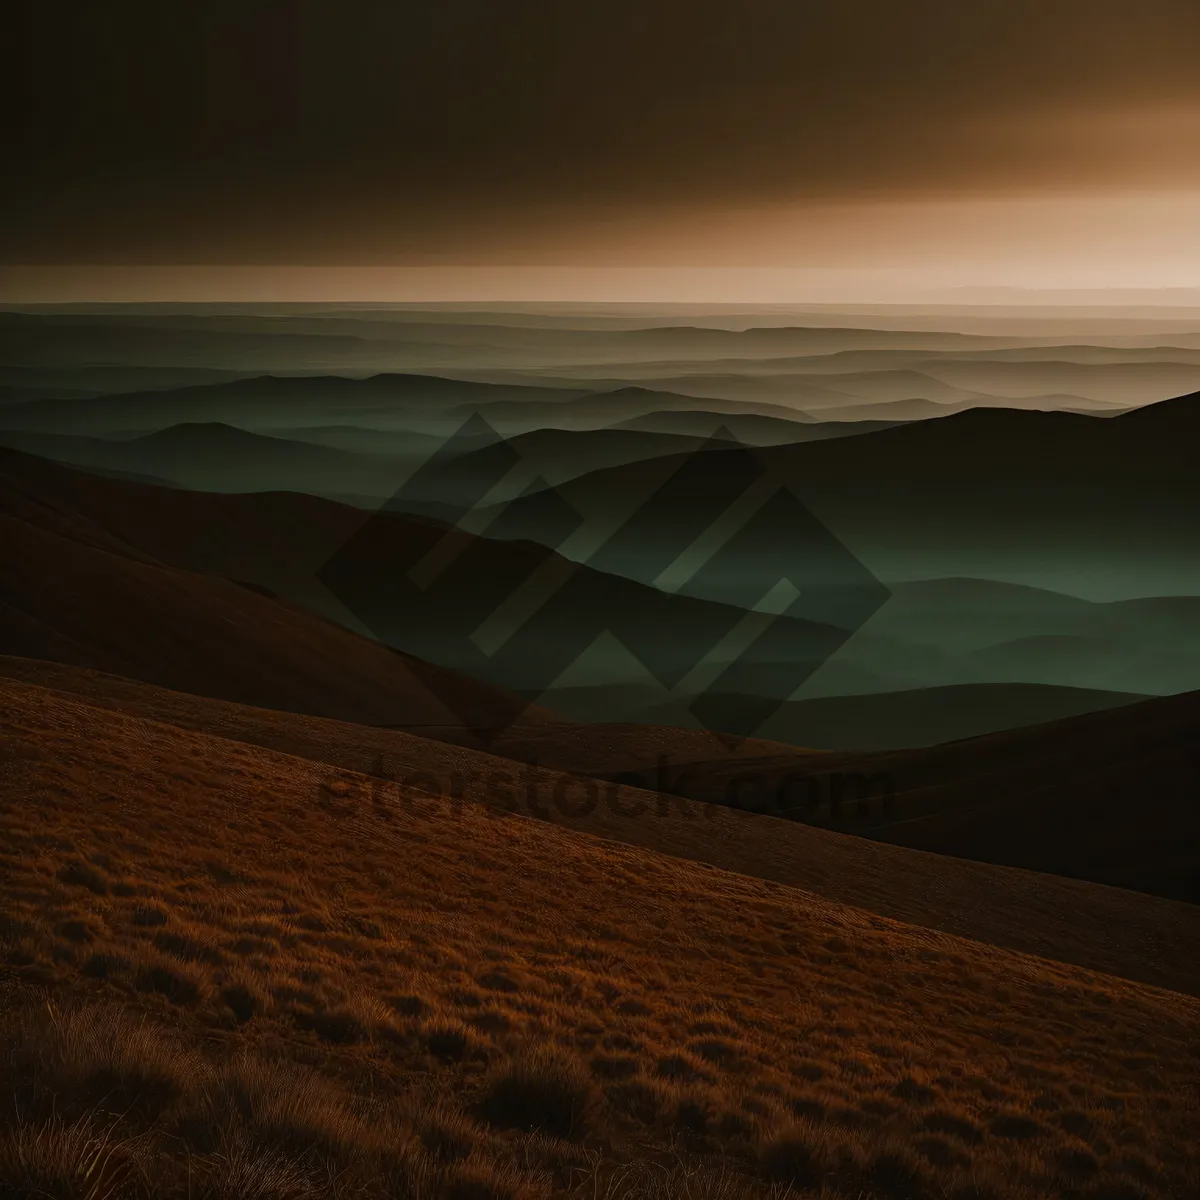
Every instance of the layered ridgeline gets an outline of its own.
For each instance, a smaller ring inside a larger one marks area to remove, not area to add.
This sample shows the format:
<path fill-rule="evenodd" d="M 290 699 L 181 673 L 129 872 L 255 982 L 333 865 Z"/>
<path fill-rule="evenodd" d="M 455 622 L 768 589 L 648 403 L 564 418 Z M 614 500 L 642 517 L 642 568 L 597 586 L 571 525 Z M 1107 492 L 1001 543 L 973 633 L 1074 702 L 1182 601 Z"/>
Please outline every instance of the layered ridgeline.
<path fill-rule="evenodd" d="M 892 419 L 909 419 L 959 406 L 996 404 L 1030 408 L 1121 409 L 1200 387 L 1200 344 L 1187 314 L 1149 313 L 1140 321 L 1097 309 L 1042 313 L 881 311 L 661 310 L 625 308 L 596 313 L 499 310 L 462 311 L 342 306 L 211 306 L 193 311 L 154 305 L 69 312 L 40 311 L 0 315 L 0 362 L 20 364 L 0 376 L 0 383 L 37 395 L 71 390 L 90 395 L 267 373 L 295 375 L 393 373 L 452 376 L 535 387 L 554 385 L 594 392 L 632 386 L 712 399 L 775 404 L 811 411 L 857 407 L 859 419 L 878 406 L 897 405 Z"/>
<path fill-rule="evenodd" d="M 74 627 L 90 611 L 60 597 L 109 594 L 115 609 L 164 616 L 180 608 L 127 577 L 126 557 L 197 574 L 204 588 L 240 583 L 230 594 L 242 606 L 274 596 L 327 619 L 312 628 L 327 638 L 340 626 L 379 638 L 384 644 L 585 720 L 634 720 L 659 725 L 694 725 L 687 682 L 700 647 L 716 645 L 746 614 L 732 604 L 659 589 L 630 577 L 574 563 L 537 543 L 455 533 L 434 519 L 389 511 L 370 516 L 355 508 L 298 494 L 214 495 L 99 477 L 10 451 L 3 459 L 4 493 L 15 533 L 7 544 L 9 604 L 31 615 L 10 651 L 44 656 L 53 640 L 45 625 L 52 611 L 71 624 L 53 636 L 93 647 L 79 664 L 124 671 L 139 642 L 113 647 Z M 857 636 L 837 624 L 837 610 L 765 621 L 773 640 L 742 649 L 730 692 L 708 689 L 712 727 L 727 713 L 737 731 L 739 713 L 772 710 L 761 734 L 792 744 L 861 749 L 924 744 L 1078 713 L 1130 701 L 1153 687 L 1111 687 L 1097 679 L 1075 686 L 1069 675 L 1042 685 L 1032 667 L 1027 682 L 989 682 L 981 669 L 969 685 L 946 685 L 955 664 L 979 658 L 973 647 L 1026 639 L 1048 619 L 1079 624 L 1077 610 L 1119 614 L 1133 663 L 1164 630 L 1163 611 L 1174 615 L 1176 692 L 1188 684 L 1181 652 L 1195 607 L 1185 601 L 1097 606 L 1024 589 L 957 581 L 884 590 L 867 578 L 857 581 L 858 599 L 882 605 Z M 481 645 L 472 637 L 532 581 L 555 598 L 503 645 Z M 438 547 L 453 549 L 434 588 L 415 583 L 408 573 Z M 896 605 L 900 627 L 912 626 L 911 643 L 870 633 Z M 102 558 L 86 555 L 64 529 L 86 529 L 111 552 Z M 870 639 L 884 649 L 856 675 L 846 664 Z M 958 606 L 959 594 L 994 591 L 1006 604 Z M 157 674 L 153 681 L 204 691 L 181 677 Z M 807 698 L 787 700 L 796 680 L 808 675 Z M 937 657 L 931 629 L 943 640 L 960 638 Z M 17 570 L 17 547 L 27 542 L 36 546 Z M 228 655 L 197 666 L 207 672 L 232 662 Z M 812 693 L 841 671 L 827 699 Z M 902 681 L 908 692 L 887 694 L 889 679 Z M 147 649 L 146 661 L 170 661 Z M 1135 636 L 1144 611 L 1146 636 Z"/>
<path fill-rule="evenodd" d="M 794 494 L 880 577 L 890 581 L 957 576 L 1007 580 L 1083 594 L 1195 594 L 1200 588 L 1195 514 L 1200 491 L 1190 449 L 1200 424 L 1200 392 L 1112 418 L 981 408 L 932 421 L 914 422 L 856 437 L 755 449 L 753 463 L 778 487 Z M 668 458 L 590 473 L 541 496 L 530 494 L 505 512 L 513 536 L 548 539 L 556 506 L 563 499 L 603 528 L 615 528 L 686 463 Z M 747 473 L 744 453 L 716 446 L 705 457 L 704 471 L 716 488 Z M 620 565 L 636 576 L 636 561 Z"/>
<path fill-rule="evenodd" d="M 1200 352 L 1183 322 L 1080 318 L 1031 322 L 986 313 L 945 331 L 946 314 L 857 315 L 691 312 L 686 326 L 662 314 L 310 309 L 8 314 L 0 320 L 0 338 L 16 364 L 1 374 L 0 443 L 113 478 L 198 492 L 299 494 L 389 513 L 356 538 L 353 603 L 316 574 L 361 518 L 313 518 L 302 498 L 227 501 L 252 530 L 266 504 L 274 531 L 295 521 L 325 530 L 280 577 L 279 556 L 233 529 L 219 572 L 266 586 L 309 608 L 397 645 L 584 719 L 703 724 L 848 750 L 927 744 L 1185 690 L 1200 682 L 1196 485 L 1187 455 L 1194 407 L 1184 399 L 1123 411 L 1193 382 Z M 413 607 L 397 575 L 448 523 L 466 530 L 456 578 L 469 598 Z M 505 629 L 471 648 L 461 624 L 477 629 L 532 578 L 507 627 L 529 609 L 530 591 L 559 598 L 503 656 L 493 652 Z M 736 613 L 753 610 L 751 646 L 717 637 Z M 788 586 L 798 590 L 772 640 L 765 631 Z M 169 509 L 187 527 L 191 498 Z M 364 597 L 368 574 L 383 585 Z"/>
<path fill-rule="evenodd" d="M 1191 520 L 1197 490 L 1187 448 L 1197 419 L 1195 402 L 1186 397 L 1106 420 L 1077 414 L 979 410 L 872 431 L 862 437 L 829 436 L 857 430 L 853 421 L 820 426 L 820 441 L 810 439 L 811 424 L 778 420 L 756 440 L 784 443 L 763 446 L 755 460 L 798 497 L 881 578 L 889 581 L 957 576 L 1000 579 L 1098 597 L 1129 595 L 1128 573 L 1137 570 L 1141 594 L 1193 594 Z M 84 466 L 215 490 L 296 490 L 319 494 L 365 494 L 377 503 L 393 494 L 445 438 L 407 427 L 406 380 L 260 380 L 173 392 L 5 405 L 0 411 L 6 444 Z M 531 494 L 505 517 L 510 534 L 553 544 L 562 499 L 603 532 L 621 520 L 706 443 L 704 425 L 683 423 L 680 429 L 630 428 L 569 436 L 549 429 L 512 440 Z M 507 401 L 459 401 L 475 385 L 423 380 L 418 387 L 450 388 L 450 402 L 420 401 L 461 431 L 454 446 L 477 457 L 456 472 L 469 489 L 494 471 L 495 435 L 473 413 L 491 414 Z M 625 393 L 602 399 L 611 425 L 654 422 L 661 395 L 635 403 Z M 713 412 L 714 451 L 731 438 L 754 445 L 752 422 Z M 715 478 L 744 470 L 734 449 L 708 458 L 705 469 Z M 412 503 L 456 500 L 451 486 L 405 497 Z M 575 399 L 554 401 L 557 412 L 575 411 Z M 538 479 L 554 486 L 554 494 L 537 496 Z M 260 442 L 244 435 L 246 428 L 271 436 Z M 78 437 L 88 424 L 105 437 Z"/>

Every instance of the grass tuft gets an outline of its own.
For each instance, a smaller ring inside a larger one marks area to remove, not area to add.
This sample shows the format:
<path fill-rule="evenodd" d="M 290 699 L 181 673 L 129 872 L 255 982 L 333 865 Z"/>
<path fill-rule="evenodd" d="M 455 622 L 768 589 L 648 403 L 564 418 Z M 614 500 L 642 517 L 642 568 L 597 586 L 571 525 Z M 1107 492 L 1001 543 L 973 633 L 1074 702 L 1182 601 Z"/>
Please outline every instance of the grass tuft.
<path fill-rule="evenodd" d="M 68 1125 L 55 1119 L 37 1126 L 21 1125 L 0 1144 L 0 1200 L 119 1200 L 131 1194 L 139 1170 L 132 1141 L 118 1139 L 85 1119 Z"/>

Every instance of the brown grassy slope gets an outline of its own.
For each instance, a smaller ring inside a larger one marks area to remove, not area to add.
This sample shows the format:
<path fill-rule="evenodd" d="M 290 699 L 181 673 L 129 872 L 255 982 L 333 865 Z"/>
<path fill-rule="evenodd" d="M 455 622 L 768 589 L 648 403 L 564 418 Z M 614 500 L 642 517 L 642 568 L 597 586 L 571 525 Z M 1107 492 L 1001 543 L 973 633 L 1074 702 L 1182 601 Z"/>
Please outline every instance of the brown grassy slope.
<path fill-rule="evenodd" d="M 407 735 L 207 700 L 94 674 L 20 660 L 1 659 L 0 672 L 82 693 L 87 702 L 363 773 L 409 782 L 423 791 L 508 807 L 571 829 L 800 888 L 831 901 L 854 905 L 890 918 L 1200 996 L 1200 908 L 1099 886 L 905 850 L 721 807 L 677 802 L 628 788 L 594 788 L 578 778 Z M 2 688 L 10 704 L 21 707 L 37 689 L 11 682 Z M 385 802 L 399 790 L 386 782 L 361 785 Z"/>
<path fill-rule="evenodd" d="M 736 763 L 715 756 L 712 762 L 681 765 L 664 786 L 693 798 L 717 802 L 734 799 L 756 808 L 899 845 L 1092 880 L 1200 903 L 1200 809 L 1195 786 L 1200 774 L 1200 693 L 1187 693 L 920 750 L 851 755 L 781 754 Z M 889 812 L 876 798 L 862 811 L 850 800 L 839 814 L 830 808 L 831 777 L 842 772 L 890 778 L 897 794 Z M 818 802 L 805 804 L 809 783 Z M 643 773 L 662 787 L 660 773 Z"/>
<path fill-rule="evenodd" d="M 0 651 L 93 667 L 192 692 L 357 721 L 419 726 L 472 720 L 491 725 L 518 711 L 526 721 L 548 717 L 505 693 L 401 654 L 294 606 L 270 598 L 225 579 L 175 568 L 130 545 L 80 511 L 47 499 L 6 476 L 0 483 L 0 544 L 3 548 L 3 571 L 0 575 Z M 454 699 L 451 713 L 437 696 Z"/>
<path fill-rule="evenodd" d="M 151 1179 L 154 1196 L 363 1196 L 526 1197 L 574 1189 L 578 1195 L 647 1196 L 649 1188 L 605 1192 L 602 1172 L 689 1160 L 711 1180 L 719 1154 L 746 1196 L 760 1179 L 795 1181 L 798 1195 L 1093 1198 L 1194 1195 L 1200 1005 L 1196 1000 L 881 919 L 784 888 L 526 820 L 404 792 L 364 800 L 362 778 L 261 749 L 89 707 L 46 691 L 9 686 L 3 709 L 2 875 L 9 988 L 48 996 L 6 1045 L 17 1101 L 0 1119 L 22 1127 L 0 1147 L 0 1181 L 44 1179 L 81 1155 L 73 1119 L 89 1110 L 110 1138 Z M 150 1016 L 113 1019 L 84 1005 L 125 1002 Z M 254 1190 L 237 1180 L 269 1168 L 276 1185 Z"/>

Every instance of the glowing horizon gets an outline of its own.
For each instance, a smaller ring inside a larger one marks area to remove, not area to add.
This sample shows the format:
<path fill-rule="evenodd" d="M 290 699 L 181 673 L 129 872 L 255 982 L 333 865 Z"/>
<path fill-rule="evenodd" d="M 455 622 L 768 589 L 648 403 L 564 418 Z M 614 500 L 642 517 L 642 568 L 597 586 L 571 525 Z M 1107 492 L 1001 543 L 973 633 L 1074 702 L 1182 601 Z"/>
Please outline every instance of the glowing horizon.
<path fill-rule="evenodd" d="M 646 214 L 610 214 L 610 223 L 592 225 L 586 252 L 543 239 L 540 249 L 527 245 L 528 261 L 260 264 L 33 264 L 0 266 L 0 301 L 5 303 L 286 301 L 405 302 L 747 303 L 840 304 L 963 303 L 963 289 L 1085 290 L 1111 293 L 1119 305 L 1122 290 L 1195 290 L 1187 304 L 1200 304 L 1200 192 L 1177 190 L 1097 196 L 1073 195 L 785 206 L 696 211 L 663 221 Z M 509 242 L 509 254 L 521 254 L 520 240 Z"/>

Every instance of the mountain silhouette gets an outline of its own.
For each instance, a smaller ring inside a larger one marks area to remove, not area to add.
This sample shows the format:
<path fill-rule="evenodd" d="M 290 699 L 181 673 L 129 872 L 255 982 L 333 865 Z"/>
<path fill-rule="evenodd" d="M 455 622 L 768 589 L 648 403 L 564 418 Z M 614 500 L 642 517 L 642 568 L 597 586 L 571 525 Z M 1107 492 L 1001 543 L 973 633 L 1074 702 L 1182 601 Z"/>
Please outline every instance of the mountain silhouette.
<path fill-rule="evenodd" d="M 761 470 L 793 494 L 881 578 L 902 580 L 952 575 L 1018 581 L 1067 593 L 1116 594 L 1133 576 L 1145 594 L 1200 594 L 1200 488 L 1190 448 L 1200 394 L 1112 417 L 1000 409 L 973 409 L 936 420 L 908 423 L 854 437 L 754 449 Z M 596 471 L 562 485 L 555 496 L 601 528 L 617 526 L 622 513 L 688 462 L 687 455 Z M 508 509 L 510 535 L 537 540 L 543 536 L 542 498 L 532 493 Z M 704 457 L 715 488 L 723 477 L 741 477 L 744 453 L 712 448 Z M 639 578 L 637 555 L 631 555 L 618 569 Z"/>

